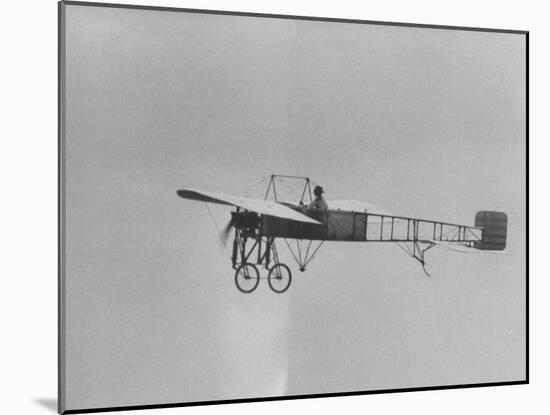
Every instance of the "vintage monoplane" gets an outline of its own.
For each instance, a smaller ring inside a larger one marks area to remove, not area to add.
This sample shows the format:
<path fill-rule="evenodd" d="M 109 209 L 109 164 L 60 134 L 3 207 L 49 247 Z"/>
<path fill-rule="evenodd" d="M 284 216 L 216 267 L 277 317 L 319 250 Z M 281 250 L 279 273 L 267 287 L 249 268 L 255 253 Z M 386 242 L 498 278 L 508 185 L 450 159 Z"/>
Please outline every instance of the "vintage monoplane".
<path fill-rule="evenodd" d="M 232 206 L 236 209 L 231 212 L 231 219 L 222 233 L 226 238 L 233 227 L 234 235 L 231 259 L 237 288 L 244 293 L 250 293 L 257 288 L 261 276 L 257 266 L 263 266 L 268 272 L 267 280 L 270 288 L 277 293 L 284 293 L 291 284 L 292 274 L 288 266 L 280 262 L 276 244 L 276 238 L 282 239 L 285 243 L 301 271 L 304 271 L 325 241 L 384 242 L 394 242 L 422 265 L 425 273 L 425 254 L 428 249 L 439 245 L 462 251 L 502 251 L 506 248 L 507 218 L 504 212 L 484 211 L 477 212 L 473 226 L 394 215 L 387 212 L 373 210 L 370 205 L 359 202 L 330 200 L 326 210 L 308 209 L 308 202 L 312 202 L 312 181 L 307 177 L 271 175 L 264 199 L 255 199 L 214 192 L 191 189 L 178 190 L 177 194 L 183 198 L 209 203 Z M 292 179 L 304 182 L 297 202 L 278 200 L 276 182 L 280 178 Z"/>

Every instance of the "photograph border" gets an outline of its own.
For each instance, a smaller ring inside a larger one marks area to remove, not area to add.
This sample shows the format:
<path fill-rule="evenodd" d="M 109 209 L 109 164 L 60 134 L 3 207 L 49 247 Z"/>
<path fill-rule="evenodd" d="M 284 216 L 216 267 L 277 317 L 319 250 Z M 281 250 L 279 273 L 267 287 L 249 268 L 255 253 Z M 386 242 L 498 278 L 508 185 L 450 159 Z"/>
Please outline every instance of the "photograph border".
<path fill-rule="evenodd" d="M 440 25 L 323 17 L 230 11 L 108 3 L 73 1 L 58 1 L 58 158 L 58 327 L 58 413 L 69 414 L 172 408 L 179 407 L 290 400 L 408 392 L 518 385 L 529 384 L 529 237 L 529 31 L 474 27 Z M 326 393 L 220 400 L 169 403 L 159 404 L 73 409 L 64 410 L 65 402 L 65 317 L 64 313 L 65 305 L 65 231 L 66 227 L 64 207 L 65 203 L 65 109 L 64 105 L 65 89 L 65 57 L 64 26 L 65 20 L 64 5 L 176 12 L 293 20 L 362 24 L 433 29 L 515 34 L 525 36 L 525 67 L 526 71 L 525 88 L 525 105 L 526 117 L 525 122 L 526 144 L 526 220 L 525 224 L 526 234 L 525 246 L 526 252 L 526 296 L 525 379 L 516 381 L 443 385 L 433 386 Z"/>

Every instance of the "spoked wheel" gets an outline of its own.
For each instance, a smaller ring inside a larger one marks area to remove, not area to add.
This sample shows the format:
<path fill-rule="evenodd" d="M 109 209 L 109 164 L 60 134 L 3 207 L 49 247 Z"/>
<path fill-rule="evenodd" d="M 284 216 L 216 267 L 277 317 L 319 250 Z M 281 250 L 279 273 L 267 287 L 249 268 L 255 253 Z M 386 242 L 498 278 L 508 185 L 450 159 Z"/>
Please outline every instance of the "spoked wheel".
<path fill-rule="evenodd" d="M 292 279 L 292 275 L 290 269 L 285 264 L 279 263 L 273 266 L 269 271 L 268 278 L 268 283 L 270 287 L 274 292 L 279 293 L 283 293 L 289 288 Z"/>
<path fill-rule="evenodd" d="M 257 287 L 259 283 L 259 272 L 255 265 L 249 263 L 245 263 L 238 267 L 235 273 L 235 283 L 237 287 L 241 292 L 246 293 L 250 293 L 254 291 Z"/>

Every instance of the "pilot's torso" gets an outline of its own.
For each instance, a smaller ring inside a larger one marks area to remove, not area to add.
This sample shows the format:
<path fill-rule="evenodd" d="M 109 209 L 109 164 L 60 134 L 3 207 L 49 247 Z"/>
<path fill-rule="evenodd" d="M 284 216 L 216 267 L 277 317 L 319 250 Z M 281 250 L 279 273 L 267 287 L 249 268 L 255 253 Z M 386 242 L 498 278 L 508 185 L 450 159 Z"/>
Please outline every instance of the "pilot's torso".
<path fill-rule="evenodd" d="M 328 205 L 324 197 L 320 196 L 321 197 L 316 197 L 316 199 L 311 202 L 307 207 L 308 210 L 326 210 L 328 209 Z"/>

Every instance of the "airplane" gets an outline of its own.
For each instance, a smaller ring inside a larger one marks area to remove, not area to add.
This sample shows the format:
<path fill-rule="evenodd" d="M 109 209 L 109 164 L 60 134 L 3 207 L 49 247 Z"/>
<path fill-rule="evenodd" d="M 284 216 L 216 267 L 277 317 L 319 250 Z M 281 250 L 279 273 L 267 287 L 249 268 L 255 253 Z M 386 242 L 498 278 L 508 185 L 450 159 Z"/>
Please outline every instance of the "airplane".
<path fill-rule="evenodd" d="M 430 275 L 426 270 L 425 253 L 436 245 L 463 252 L 498 252 L 506 249 L 507 217 L 505 212 L 487 211 L 477 212 L 473 226 L 395 215 L 363 202 L 330 200 L 326 210 L 308 210 L 308 202 L 312 202 L 312 180 L 308 177 L 271 174 L 264 200 L 188 188 L 177 190 L 177 195 L 183 198 L 202 202 L 219 204 L 233 207 L 230 220 L 220 235 L 225 240 L 234 228 L 233 248 L 231 258 L 235 284 L 242 293 L 251 293 L 258 287 L 260 278 L 259 266 L 263 266 L 268 272 L 267 279 L 269 287 L 276 293 L 283 293 L 291 286 L 292 272 L 287 265 L 279 261 L 276 239 L 284 241 L 300 271 L 304 271 L 324 243 L 334 241 L 396 243 L 409 255 L 421 264 L 426 275 Z M 298 202 L 278 200 L 277 179 L 299 180 L 303 185 Z"/>

